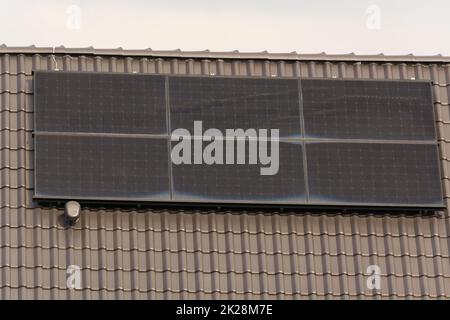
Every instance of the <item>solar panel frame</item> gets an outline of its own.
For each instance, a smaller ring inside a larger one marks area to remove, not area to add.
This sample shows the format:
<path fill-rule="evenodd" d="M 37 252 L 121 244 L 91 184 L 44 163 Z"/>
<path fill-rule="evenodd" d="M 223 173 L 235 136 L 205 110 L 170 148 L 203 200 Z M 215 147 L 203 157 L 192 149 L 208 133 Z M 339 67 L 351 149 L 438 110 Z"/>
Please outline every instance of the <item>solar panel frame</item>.
<path fill-rule="evenodd" d="M 61 200 L 70 199 L 83 201 L 107 203 L 126 203 L 130 202 L 137 203 L 161 203 L 171 205 L 197 205 L 201 204 L 208 205 L 214 205 L 221 204 L 233 206 L 246 206 L 257 207 L 261 205 L 267 206 L 286 207 L 319 208 L 340 208 L 345 207 L 350 208 L 384 210 L 402 210 L 406 209 L 423 210 L 435 210 L 445 208 L 444 203 L 435 206 L 423 205 L 422 204 L 404 205 L 380 203 L 375 204 L 355 203 L 319 203 L 310 203 L 308 199 L 305 203 L 262 202 L 258 201 L 219 201 L 215 200 L 207 201 L 190 200 L 176 201 L 173 200 L 173 182 L 172 165 L 169 152 L 168 157 L 170 174 L 170 192 L 171 196 L 169 201 L 141 201 L 137 199 L 121 198 L 116 198 L 100 199 L 96 197 L 76 197 L 78 198 L 57 196 L 58 197 L 47 196 L 46 197 L 33 195 L 33 199 L 40 201 L 44 200 Z M 274 79 L 273 77 L 256 75 L 254 76 L 237 76 L 215 75 L 208 76 L 200 75 L 165 75 L 166 87 L 166 112 L 167 130 L 169 134 L 168 144 L 170 145 L 171 120 L 170 115 L 169 96 L 167 82 L 169 78 L 173 76 L 180 77 L 218 77 L 238 79 Z M 276 79 L 297 79 L 299 86 L 299 107 L 302 108 L 302 97 L 301 82 L 303 79 L 310 80 L 315 80 L 311 78 L 293 77 L 281 77 Z M 309 140 L 304 137 L 305 128 L 303 123 L 301 130 L 302 134 L 300 138 L 287 138 L 287 140 L 295 140 L 301 143 L 305 146 Z M 403 80 L 387 79 L 382 82 L 420 82 L 431 83 L 430 81 L 424 80 Z M 304 160 L 304 170 L 308 175 L 306 152 L 303 152 Z M 354 81 L 380 81 L 376 79 L 344 79 Z M 83 73 L 106 74 L 112 74 L 109 72 L 83 72 Z M 338 80 L 334 78 L 317 78 L 317 80 Z M 301 109 L 300 117 L 302 122 L 305 120 Z M 306 190 L 310 187 L 306 178 L 305 183 Z M 433 104 L 433 92 L 431 92 L 431 99 L 430 104 Z M 124 72 L 120 74 L 137 75 L 134 73 L 130 73 Z M 34 135 L 39 135 L 40 131 L 34 131 Z M 432 108 L 433 118 L 435 118 L 434 108 Z M 36 117 L 34 117 L 34 124 L 36 129 Z M 441 172 L 440 162 L 437 169 Z M 36 164 L 36 153 L 35 151 L 34 161 Z M 136 74 L 144 76 L 152 74 Z M 34 172 L 35 180 L 36 187 L 36 172 Z M 42 71 L 32 71 L 33 74 Z M 437 141 L 431 143 L 438 145 Z M 33 87 L 37 84 L 34 80 Z M 308 197 L 310 192 L 306 191 Z M 71 73 L 81 73 L 79 72 L 68 72 Z M 281 141 L 286 138 L 280 138 Z"/>

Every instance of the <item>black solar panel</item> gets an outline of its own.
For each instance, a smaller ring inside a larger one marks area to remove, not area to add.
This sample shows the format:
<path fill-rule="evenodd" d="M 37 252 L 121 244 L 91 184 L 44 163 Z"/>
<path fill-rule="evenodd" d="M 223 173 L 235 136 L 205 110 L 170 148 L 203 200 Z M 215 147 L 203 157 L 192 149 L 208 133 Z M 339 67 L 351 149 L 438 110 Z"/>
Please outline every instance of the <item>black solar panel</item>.
<path fill-rule="evenodd" d="M 168 164 L 167 159 L 168 147 L 166 139 L 131 138 L 98 136 L 37 135 L 35 139 L 36 155 L 35 169 L 36 173 L 36 197 L 46 197 L 81 198 L 127 200 L 170 200 Z"/>
<path fill-rule="evenodd" d="M 186 164 L 172 165 L 173 176 L 174 200 L 179 201 L 193 201 L 220 202 L 233 201 L 244 202 L 301 203 L 306 203 L 304 177 L 302 157 L 302 147 L 300 143 L 280 142 L 279 147 L 279 165 L 272 163 L 267 165 L 255 164 L 250 164 L 248 153 L 245 159 L 245 164 L 237 164 L 237 142 L 234 142 L 234 151 L 235 159 L 234 164 Z M 260 175 L 263 167 L 271 167 L 273 175 Z M 272 155 L 272 149 L 269 144 L 267 155 Z M 243 142 L 248 151 L 250 142 Z M 223 153 L 222 162 L 227 162 Z M 195 162 L 192 157 L 191 163 Z"/>
<path fill-rule="evenodd" d="M 35 94 L 36 130 L 41 131 L 72 132 L 153 134 L 167 134 L 165 96 L 165 78 L 161 76 L 146 76 L 130 74 L 96 73 L 40 72 L 35 73 Z"/>
<path fill-rule="evenodd" d="M 206 77 L 182 77 L 170 77 L 169 82 L 171 124 L 172 128 L 185 128 L 192 131 L 194 121 L 202 120 L 204 128 L 216 128 L 223 131 L 226 129 L 243 128 L 265 129 L 276 128 L 280 130 L 280 137 L 300 137 L 299 94 L 298 79 L 273 79 Z"/>
<path fill-rule="evenodd" d="M 351 206 L 441 208 L 443 203 L 431 89 L 430 83 L 409 81 L 385 81 L 294 79 L 146 75 L 37 71 L 35 75 L 35 197 L 39 199 L 73 199 L 223 203 L 325 206 Z M 173 158 L 174 151 L 180 146 L 171 136 L 179 128 L 190 144 L 188 161 Z M 205 133 L 213 134 L 224 148 L 215 150 L 212 162 L 210 142 L 201 140 Z M 254 137 L 238 140 L 226 135 L 238 129 Z M 264 132 L 275 140 L 267 152 L 262 152 Z M 195 133 L 194 122 L 200 123 L 201 131 Z M 271 129 L 280 131 L 278 140 Z M 226 148 L 230 140 L 233 148 Z"/>
<path fill-rule="evenodd" d="M 434 206 L 442 204 L 442 196 L 440 183 L 439 166 L 437 155 L 437 145 L 428 144 L 332 143 L 307 143 L 308 172 L 310 199 L 312 203 L 336 204 L 343 203 L 355 205 L 359 204 L 376 205 L 423 205 Z"/>
<path fill-rule="evenodd" d="M 304 113 L 306 137 L 313 138 L 358 139 L 409 140 L 435 141 L 435 131 L 430 83 L 426 82 L 402 81 L 367 81 L 345 80 L 302 80 L 303 109 Z"/>

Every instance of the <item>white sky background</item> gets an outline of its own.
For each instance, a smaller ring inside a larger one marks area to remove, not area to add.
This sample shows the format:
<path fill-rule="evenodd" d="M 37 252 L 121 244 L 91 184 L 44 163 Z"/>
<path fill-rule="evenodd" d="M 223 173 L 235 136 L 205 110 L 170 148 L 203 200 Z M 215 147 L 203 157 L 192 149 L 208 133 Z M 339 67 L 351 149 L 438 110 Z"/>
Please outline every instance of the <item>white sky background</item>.
<path fill-rule="evenodd" d="M 0 42 L 10 46 L 51 46 L 111 48 L 139 49 L 150 48 L 157 50 L 169 49 L 227 51 L 231 50 L 252 51 L 318 53 L 316 52 L 374 54 L 382 52 L 386 54 L 450 55 L 450 0 L 444 0 L 357 0 L 307 0 L 252 0 L 248 1 L 240 0 L 184 0 L 167 1 L 123 0 L 75 0 L 9 1 L 1 0 L 3 9 L 0 13 Z"/>

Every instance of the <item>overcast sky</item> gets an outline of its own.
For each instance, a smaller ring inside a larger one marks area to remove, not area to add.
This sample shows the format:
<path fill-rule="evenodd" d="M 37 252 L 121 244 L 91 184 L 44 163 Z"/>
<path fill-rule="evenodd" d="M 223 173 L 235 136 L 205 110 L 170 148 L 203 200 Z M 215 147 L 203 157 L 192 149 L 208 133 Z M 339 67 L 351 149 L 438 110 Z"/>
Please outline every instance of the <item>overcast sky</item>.
<path fill-rule="evenodd" d="M 229 0 L 225 1 L 207 0 L 173 1 L 131 0 L 125 1 L 109 0 L 74 0 L 10 1 L 0 0 L 6 2 L 0 7 L 8 9 L 0 11 L 0 42 L 12 46 L 58 46 L 77 47 L 92 46 L 100 48 L 122 47 L 129 49 L 151 48 L 155 50 L 177 49 L 188 50 L 199 50 L 208 49 L 216 51 L 232 50 L 253 51 L 317 53 L 315 52 L 372 54 L 382 52 L 388 54 L 437 54 L 450 55 L 450 0 L 378 0 L 374 1 L 360 0 L 316 0 L 312 1 L 294 0 Z"/>

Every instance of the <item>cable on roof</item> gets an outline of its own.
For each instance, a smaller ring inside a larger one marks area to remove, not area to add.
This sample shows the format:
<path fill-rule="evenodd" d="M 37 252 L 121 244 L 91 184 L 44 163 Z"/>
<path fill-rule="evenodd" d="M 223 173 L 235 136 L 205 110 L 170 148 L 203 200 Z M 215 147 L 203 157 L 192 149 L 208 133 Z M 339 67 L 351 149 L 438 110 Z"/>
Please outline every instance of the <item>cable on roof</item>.
<path fill-rule="evenodd" d="M 52 58 L 54 62 L 55 66 L 54 70 L 57 71 L 59 71 L 58 65 L 55 57 L 55 48 L 53 45 L 52 50 Z"/>

